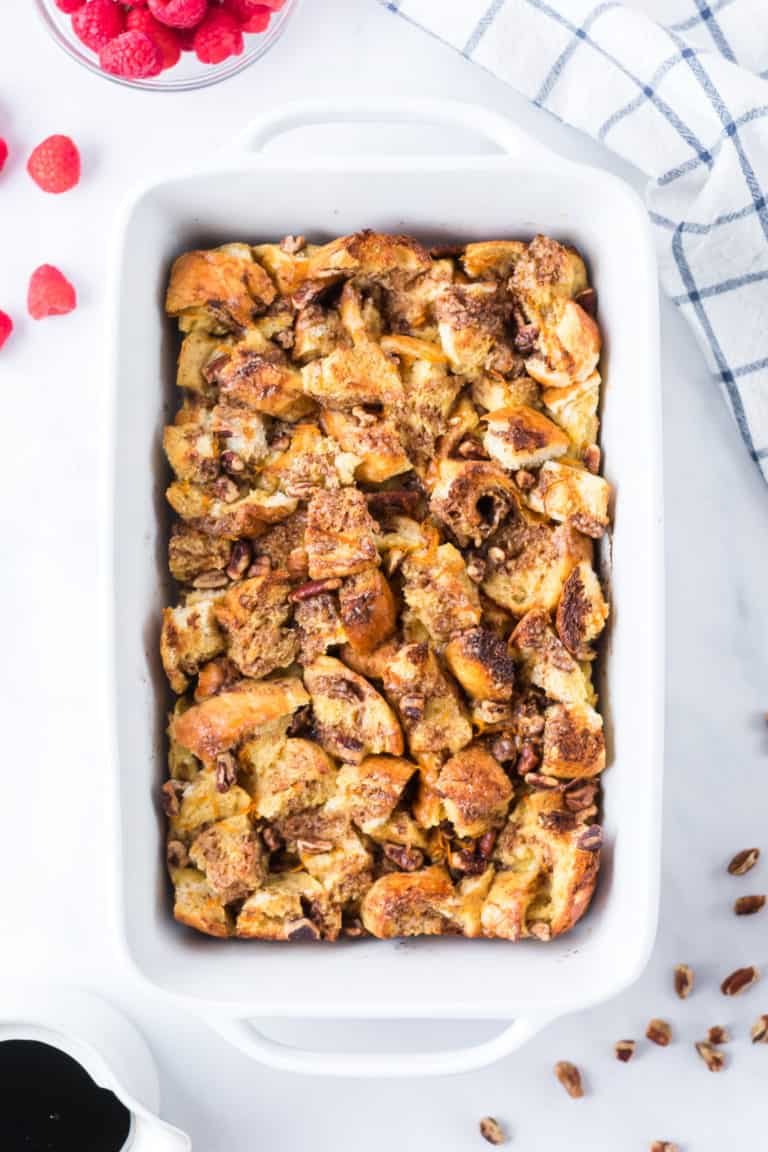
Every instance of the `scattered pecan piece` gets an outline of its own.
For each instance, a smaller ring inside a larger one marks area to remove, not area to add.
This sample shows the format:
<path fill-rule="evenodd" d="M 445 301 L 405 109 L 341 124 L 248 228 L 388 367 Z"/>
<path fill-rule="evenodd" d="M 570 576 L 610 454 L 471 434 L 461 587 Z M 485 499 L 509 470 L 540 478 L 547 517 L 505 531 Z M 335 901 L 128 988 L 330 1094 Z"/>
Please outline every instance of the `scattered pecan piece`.
<path fill-rule="evenodd" d="M 493 852 L 496 843 L 497 835 L 497 830 L 491 829 L 483 834 L 478 841 L 477 846 L 477 852 L 480 857 L 485 860 L 489 859 Z"/>
<path fill-rule="evenodd" d="M 561 788 L 561 781 L 554 777 L 534 772 L 528 772 L 524 778 L 526 783 L 536 791 L 553 791 Z"/>
<path fill-rule="evenodd" d="M 470 875 L 479 875 L 483 873 L 487 866 L 487 861 L 475 852 L 468 850 L 464 850 L 451 854 L 451 867 L 454 871 Z"/>
<path fill-rule="evenodd" d="M 517 351 L 524 356 L 530 356 L 535 349 L 539 334 L 539 330 L 537 326 L 530 324 L 519 327 L 514 339 L 514 344 Z"/>
<path fill-rule="evenodd" d="M 753 1024 L 750 1032 L 752 1043 L 768 1044 L 768 1015 L 762 1014 Z"/>
<path fill-rule="evenodd" d="M 216 788 L 219 793 L 227 793 L 236 782 L 237 776 L 237 765 L 234 757 L 230 752 L 225 752 L 217 757 L 215 770 Z"/>
<path fill-rule="evenodd" d="M 715 1072 L 721 1071 L 725 1064 L 725 1054 L 720 1050 L 707 1041 L 702 1041 L 695 1044 L 696 1051 L 705 1063 L 710 1071 Z"/>
<path fill-rule="evenodd" d="M 720 1026 L 713 1026 L 708 1029 L 706 1040 L 709 1044 L 716 1045 L 720 1045 L 729 1042 L 731 1038 L 727 1028 Z"/>
<path fill-rule="evenodd" d="M 516 767 L 518 774 L 524 778 L 532 772 L 535 772 L 539 764 L 539 753 L 533 744 L 528 741 L 524 741 L 522 745 Z"/>
<path fill-rule="evenodd" d="M 575 781 L 564 788 L 563 801 L 567 809 L 573 812 L 580 812 L 592 806 L 597 792 L 598 785 L 591 781 Z"/>
<path fill-rule="evenodd" d="M 478 441 L 470 438 L 461 443 L 456 450 L 458 455 L 467 459 L 488 459 L 488 455 L 483 445 Z"/>
<path fill-rule="evenodd" d="M 186 848 L 182 842 L 177 840 L 170 840 L 167 845 L 166 852 L 166 857 L 169 868 L 181 868 L 186 867 L 189 861 L 188 854 Z"/>
<path fill-rule="evenodd" d="M 252 557 L 250 544 L 246 541 L 242 540 L 238 540 L 233 544 L 228 565 L 226 569 L 227 576 L 233 581 L 241 578 L 250 566 Z"/>
<path fill-rule="evenodd" d="M 562 833 L 573 831 L 577 825 L 577 818 L 575 814 L 568 812 L 555 810 L 550 812 L 540 813 L 538 817 L 539 823 L 545 830 L 557 833 Z"/>
<path fill-rule="evenodd" d="M 379 513 L 401 511 L 407 514 L 412 513 L 417 509 L 421 498 L 419 492 L 415 490 L 401 489 L 403 490 L 395 490 L 371 492 L 365 494 L 369 508 L 375 513 Z"/>
<path fill-rule="evenodd" d="M 727 867 L 728 872 L 732 875 L 742 875 L 752 869 L 759 859 L 760 851 L 757 847 L 740 851 L 732 858 Z"/>
<path fill-rule="evenodd" d="M 727 976 L 723 981 L 721 985 L 721 991 L 723 995 L 732 996 L 739 994 L 746 990 L 758 981 L 760 975 L 758 969 L 754 966 L 748 966 L 736 970 Z"/>
<path fill-rule="evenodd" d="M 230 582 L 227 573 L 216 570 L 211 570 L 199 574 L 192 582 L 194 588 L 201 590 L 208 590 L 217 589 L 225 586 Z"/>
<path fill-rule="evenodd" d="M 514 741 L 508 736 L 504 735 L 496 738 L 490 746 L 490 750 L 495 759 L 501 763 L 509 762 L 516 759 L 517 753 Z"/>
<path fill-rule="evenodd" d="M 568 1061 L 559 1061 L 555 1066 L 554 1071 L 558 1080 L 572 1098 L 580 1098 L 584 1096 L 581 1074 L 578 1068 L 572 1063 Z"/>
<path fill-rule="evenodd" d="M 672 1037 L 671 1027 L 668 1022 L 654 1017 L 649 1023 L 645 1034 L 648 1039 L 659 1046 L 665 1047 L 670 1044 Z"/>
<path fill-rule="evenodd" d="M 675 991 L 680 999 L 686 999 L 691 994 L 694 984 L 694 977 L 693 972 L 689 965 L 685 964 L 678 964 L 674 970 L 674 985 Z"/>
<path fill-rule="evenodd" d="M 584 851 L 596 852 L 600 850 L 603 842 L 603 834 L 601 825 L 594 824 L 589 826 L 582 832 L 577 841 L 576 847 Z"/>
<path fill-rule="evenodd" d="M 502 1145 L 505 1141 L 505 1135 L 499 1123 L 492 1117 L 488 1116 L 481 1119 L 479 1126 L 480 1132 L 484 1139 L 489 1143 L 495 1145 Z"/>
<path fill-rule="evenodd" d="M 679 1146 L 673 1142 L 657 1140 L 659 1141 L 654 1141 L 650 1148 L 650 1152 L 679 1152 Z"/>
<path fill-rule="evenodd" d="M 288 599 L 293 602 L 297 602 L 306 600 L 323 593 L 338 590 L 341 586 L 342 582 L 340 578 L 324 578 L 326 579 L 311 580 L 293 590 L 289 595 Z"/>
<path fill-rule="evenodd" d="M 323 854 L 332 851 L 333 847 L 333 842 L 328 840 L 307 838 L 298 840 L 296 843 L 298 851 L 311 855 Z"/>
<path fill-rule="evenodd" d="M 737 899 L 734 904 L 734 911 L 736 915 L 752 915 L 762 910 L 766 903 L 766 895 L 762 894 L 756 894 L 743 896 Z"/>
<path fill-rule="evenodd" d="M 614 1049 L 616 1059 L 624 1063 L 630 1062 L 635 1052 L 636 1044 L 634 1040 L 621 1040 L 615 1044 Z"/>
<path fill-rule="evenodd" d="M 424 865 L 424 853 L 417 848 L 391 843 L 386 843 L 383 848 L 383 855 L 401 870 L 407 872 L 417 871 Z"/>
<path fill-rule="evenodd" d="M 163 810 L 166 816 L 170 818 L 177 816 L 180 810 L 180 803 L 184 788 L 182 781 L 172 780 L 168 780 L 162 785 L 160 799 Z"/>

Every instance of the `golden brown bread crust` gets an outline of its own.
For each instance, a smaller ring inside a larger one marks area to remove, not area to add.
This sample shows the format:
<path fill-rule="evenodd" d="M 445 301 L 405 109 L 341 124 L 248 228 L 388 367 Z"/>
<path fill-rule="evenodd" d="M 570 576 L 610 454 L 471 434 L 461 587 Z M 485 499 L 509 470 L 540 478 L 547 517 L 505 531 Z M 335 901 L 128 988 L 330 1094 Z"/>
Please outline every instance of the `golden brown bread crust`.
<path fill-rule="evenodd" d="M 162 787 L 176 919 L 207 935 L 279 941 L 429 934 L 548 939 L 572 926 L 588 906 L 600 862 L 599 781 L 606 762 L 605 739 L 589 670 L 610 610 L 593 567 L 593 542 L 609 528 L 611 489 L 599 474 L 600 335 L 584 263 L 578 253 L 547 237 L 480 241 L 432 255 L 412 238 L 362 231 L 318 246 L 297 235 L 255 247 L 240 243 L 183 254 L 172 269 L 166 305 L 183 332 L 176 377 L 181 402 L 162 439 L 172 476 L 166 497 L 178 518 L 169 541 L 169 566 L 179 592 L 162 617 L 160 656 L 176 700 L 169 722 L 169 778 Z"/>

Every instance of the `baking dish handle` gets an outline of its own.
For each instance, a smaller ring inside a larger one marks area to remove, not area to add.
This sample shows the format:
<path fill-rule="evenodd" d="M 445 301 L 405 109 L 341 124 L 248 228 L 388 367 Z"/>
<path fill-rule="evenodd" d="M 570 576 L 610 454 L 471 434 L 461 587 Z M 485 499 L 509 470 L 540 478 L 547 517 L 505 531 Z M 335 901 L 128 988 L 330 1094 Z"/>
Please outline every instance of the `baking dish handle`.
<path fill-rule="evenodd" d="M 350 105 L 330 100 L 307 100 L 282 105 L 250 123 L 234 140 L 234 149 L 237 154 L 262 152 L 269 142 L 290 131 L 314 125 L 340 125 L 358 123 L 403 124 L 430 124 L 467 130 L 487 139 L 503 152 L 515 155 L 536 153 L 541 156 L 552 156 L 548 150 L 505 117 L 486 107 L 452 100 L 420 100 Z"/>
<path fill-rule="evenodd" d="M 386 1078 L 438 1076 L 469 1072 L 486 1066 L 513 1052 L 543 1028 L 548 1021 L 542 1018 L 535 1020 L 517 1019 L 490 1040 L 467 1047 L 434 1052 L 369 1053 L 316 1051 L 290 1046 L 266 1036 L 250 1020 L 208 1016 L 208 1024 L 226 1040 L 248 1056 L 276 1070 L 309 1075 L 350 1078 Z"/>

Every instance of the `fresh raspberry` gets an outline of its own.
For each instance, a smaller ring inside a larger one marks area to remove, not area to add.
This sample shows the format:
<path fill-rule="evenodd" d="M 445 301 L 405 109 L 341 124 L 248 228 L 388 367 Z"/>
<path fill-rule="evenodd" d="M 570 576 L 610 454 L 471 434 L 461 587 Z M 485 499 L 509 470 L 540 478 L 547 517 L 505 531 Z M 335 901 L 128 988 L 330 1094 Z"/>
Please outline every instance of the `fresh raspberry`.
<path fill-rule="evenodd" d="M 75 12 L 84 5 L 85 0 L 54 0 L 57 8 L 61 11 L 67 14 L 71 14 Z"/>
<path fill-rule="evenodd" d="M 189 28 L 194 27 L 200 23 L 206 15 L 208 7 L 208 0 L 148 0 L 148 7 L 153 16 L 162 23 L 175 28 Z"/>
<path fill-rule="evenodd" d="M 163 70 L 163 53 L 159 45 L 144 32 L 135 30 L 122 33 L 102 48 L 99 54 L 99 61 L 103 70 L 112 75 L 133 79 L 139 79 L 156 76 Z"/>
<path fill-rule="evenodd" d="M 6 141 L 0 137 L 0 172 L 2 171 L 7 160 L 8 154 L 8 147 Z"/>
<path fill-rule="evenodd" d="M 0 349 L 3 347 L 13 330 L 13 322 L 10 316 L 0 309 Z"/>
<path fill-rule="evenodd" d="M 145 33 L 160 49 L 163 60 L 163 69 L 173 68 L 181 56 L 181 47 L 178 34 L 175 30 L 163 25 L 152 16 L 150 12 L 143 8 L 133 8 L 126 16 L 126 29 L 130 31 L 139 31 Z"/>
<path fill-rule="evenodd" d="M 72 285 L 56 267 L 47 264 L 41 266 L 34 271 L 30 279 L 27 304 L 30 315 L 37 320 L 50 316 L 67 314 L 75 309 L 77 301 L 75 289 Z"/>
<path fill-rule="evenodd" d="M 259 0 L 265 7 L 269 8 L 273 11 L 278 11 L 282 9 L 286 1 L 287 0 Z"/>
<path fill-rule="evenodd" d="M 72 15 L 72 26 L 75 33 L 82 42 L 94 52 L 99 52 L 104 45 L 123 31 L 124 23 L 124 9 L 112 0 L 86 0 L 88 1 Z"/>
<path fill-rule="evenodd" d="M 27 171 L 36 184 L 45 192 L 55 194 L 66 192 L 76 186 L 80 179 L 81 165 L 79 151 L 72 139 L 64 135 L 52 135 L 41 142 L 32 152 L 27 163 Z"/>
<path fill-rule="evenodd" d="M 272 10 L 262 3 L 257 3 L 253 0 L 223 0 L 222 6 L 231 13 L 238 22 L 243 32 L 250 33 L 257 33 L 262 32 L 267 28 L 271 18 Z"/>
<path fill-rule="evenodd" d="M 243 36 L 240 26 L 231 13 L 221 7 L 210 11 L 195 32 L 194 49 L 199 61 L 208 64 L 217 64 L 231 56 L 241 54 L 243 50 Z"/>

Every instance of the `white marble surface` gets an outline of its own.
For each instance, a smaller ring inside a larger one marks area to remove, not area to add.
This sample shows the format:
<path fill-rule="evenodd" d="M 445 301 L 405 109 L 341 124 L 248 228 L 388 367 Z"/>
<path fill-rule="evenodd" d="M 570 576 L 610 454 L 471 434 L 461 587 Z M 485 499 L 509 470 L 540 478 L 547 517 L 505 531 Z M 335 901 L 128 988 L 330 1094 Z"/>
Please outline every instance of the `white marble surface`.
<path fill-rule="evenodd" d="M 745 1037 L 751 1019 L 768 1009 L 768 984 L 730 1001 L 716 991 L 721 977 L 738 964 L 768 964 L 768 914 L 738 921 L 729 910 L 735 894 L 768 888 L 768 860 L 741 882 L 725 875 L 724 864 L 733 851 L 766 839 L 768 745 L 763 715 L 768 703 L 768 619 L 764 592 L 767 561 L 768 493 L 747 458 L 690 335 L 668 304 L 663 309 L 668 626 L 668 699 L 663 894 L 659 939 L 649 968 L 636 987 L 611 1004 L 554 1024 L 524 1049 L 493 1068 L 447 1081 L 369 1083 L 319 1082 L 275 1074 L 250 1064 L 190 1016 L 146 993 L 123 962 L 116 942 L 104 716 L 104 652 L 96 609 L 104 599 L 99 542 L 105 514 L 101 340 L 105 249 L 114 207 L 124 187 L 179 153 L 210 153 L 264 106 L 306 95 L 336 96 L 345 101 L 396 94 L 472 99 L 509 114 L 564 152 L 635 177 L 601 150 L 529 108 L 497 82 L 368 0 L 307 0 L 283 42 L 263 64 L 220 87 L 179 97 L 143 95 L 102 82 L 69 62 L 45 37 L 27 4 L 4 5 L 0 18 L 0 131 L 10 142 L 15 157 L 0 179 L 0 305 L 18 318 L 17 333 L 0 355 L 3 445 L 0 461 L 4 659 L 0 663 L 0 709 L 3 727 L 1 972 L 5 983 L 25 977 L 89 984 L 125 1006 L 142 1025 L 159 1061 L 165 1116 L 191 1132 L 195 1149 L 216 1152 L 262 1148 L 381 1152 L 417 1146 L 427 1152 L 478 1148 L 477 1119 L 490 1112 L 509 1124 L 513 1146 L 531 1152 L 630 1152 L 660 1138 L 678 1141 L 686 1152 L 753 1152 L 766 1144 L 761 1108 L 768 1068 L 768 1049 L 752 1049 Z M 85 177 L 77 192 L 55 199 L 43 196 L 26 179 L 20 154 L 54 130 L 73 133 L 84 151 Z M 27 274 L 43 260 L 59 264 L 78 285 L 81 306 L 72 317 L 38 324 L 23 318 Z M 641 1034 L 653 1014 L 670 1018 L 676 1041 L 665 1051 L 645 1045 L 629 1067 L 612 1060 L 613 1041 Z M 728 1069 L 716 1078 L 696 1058 L 691 1045 L 714 1022 L 733 1027 Z M 551 1065 L 565 1057 L 585 1068 L 589 1095 L 580 1103 L 569 1100 L 552 1078 Z M 685 1005 L 671 993 L 671 966 L 684 959 L 695 967 L 699 986 Z M 475 1034 L 467 1025 L 455 1027 L 456 1039 Z"/>

